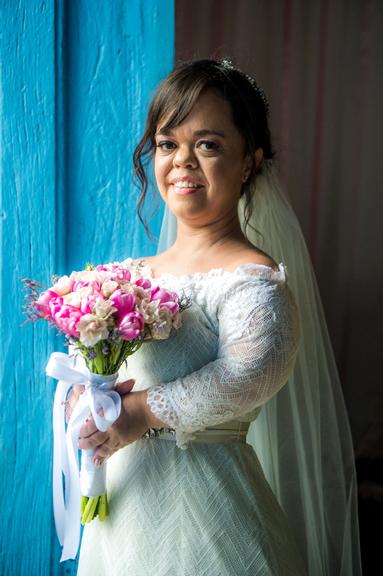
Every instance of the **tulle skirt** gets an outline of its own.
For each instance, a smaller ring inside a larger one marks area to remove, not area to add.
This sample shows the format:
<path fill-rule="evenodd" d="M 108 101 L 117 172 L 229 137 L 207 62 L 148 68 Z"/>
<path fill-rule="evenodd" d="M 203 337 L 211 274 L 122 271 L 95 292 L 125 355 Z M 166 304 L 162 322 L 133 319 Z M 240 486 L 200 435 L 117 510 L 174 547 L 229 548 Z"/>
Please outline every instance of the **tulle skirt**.
<path fill-rule="evenodd" d="M 253 448 L 246 443 L 219 443 L 191 442 L 185 451 L 177 447 L 174 439 L 154 437 L 139 440 L 116 453 L 108 460 L 107 483 L 111 515 L 101 524 L 97 519 L 85 528 L 81 547 L 78 575 L 83 576 L 298 576 L 307 574 L 285 516 L 267 483 Z"/>

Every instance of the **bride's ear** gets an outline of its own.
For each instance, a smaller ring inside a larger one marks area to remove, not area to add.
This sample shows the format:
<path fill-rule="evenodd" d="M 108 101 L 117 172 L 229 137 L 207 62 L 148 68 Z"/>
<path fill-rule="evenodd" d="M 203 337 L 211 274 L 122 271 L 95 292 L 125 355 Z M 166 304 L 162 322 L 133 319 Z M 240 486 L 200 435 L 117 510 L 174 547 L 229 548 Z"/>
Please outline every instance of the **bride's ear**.
<path fill-rule="evenodd" d="M 263 148 L 259 148 L 255 151 L 254 156 L 249 154 L 246 158 L 245 167 L 244 169 L 242 181 L 245 183 L 248 179 L 254 167 L 255 162 L 255 172 L 257 173 L 259 170 L 263 160 Z"/>
<path fill-rule="evenodd" d="M 261 166 L 263 159 L 263 150 L 262 148 L 258 148 L 255 152 L 255 156 L 254 154 L 255 160 L 256 172 L 258 172 Z"/>

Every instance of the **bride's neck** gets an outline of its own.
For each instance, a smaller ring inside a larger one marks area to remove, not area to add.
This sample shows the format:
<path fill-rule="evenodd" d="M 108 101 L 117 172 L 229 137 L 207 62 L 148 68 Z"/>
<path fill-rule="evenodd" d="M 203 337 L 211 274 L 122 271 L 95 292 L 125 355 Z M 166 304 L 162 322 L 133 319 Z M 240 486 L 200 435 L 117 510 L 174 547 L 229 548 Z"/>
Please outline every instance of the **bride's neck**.
<path fill-rule="evenodd" d="M 175 252 L 184 254 L 187 257 L 197 257 L 214 251 L 231 242 L 242 242 L 244 238 L 238 218 L 234 218 L 228 222 L 216 222 L 203 226 L 193 226 L 182 222 L 178 222 L 177 229 L 177 238 L 172 248 Z"/>

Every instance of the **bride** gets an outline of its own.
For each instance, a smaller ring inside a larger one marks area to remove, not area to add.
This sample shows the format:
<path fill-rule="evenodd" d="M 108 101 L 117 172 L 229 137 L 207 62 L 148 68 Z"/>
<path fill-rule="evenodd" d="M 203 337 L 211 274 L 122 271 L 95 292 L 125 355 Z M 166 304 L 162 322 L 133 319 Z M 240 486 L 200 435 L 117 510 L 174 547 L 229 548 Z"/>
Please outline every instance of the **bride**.
<path fill-rule="evenodd" d="M 117 422 L 106 432 L 99 432 L 91 419 L 80 430 L 80 449 L 96 448 L 95 459 L 98 466 L 108 459 L 107 479 L 111 514 L 102 525 L 97 519 L 85 528 L 79 561 L 79 575 L 210 576 L 360 574 L 356 523 L 351 516 L 354 510 L 353 479 L 342 473 L 352 455 L 342 400 L 338 393 L 336 428 L 326 430 L 337 441 L 342 455 L 333 472 L 333 492 L 343 500 L 327 504 L 328 486 L 318 491 L 318 484 L 329 479 L 320 467 L 312 468 L 301 455 L 309 452 L 315 467 L 322 457 L 321 446 L 309 445 L 313 438 L 310 426 L 315 429 L 319 406 L 303 408 L 297 383 L 290 381 L 301 367 L 299 359 L 305 351 L 305 323 L 295 277 L 290 284 L 290 263 L 284 260 L 287 245 L 272 253 L 254 246 L 256 196 L 266 180 L 263 202 L 264 220 L 260 227 L 273 215 L 272 154 L 265 97 L 253 80 L 225 61 L 203 60 L 180 65 L 161 83 L 150 106 L 145 132 L 133 158 L 142 190 L 141 207 L 148 188 L 146 168 L 153 159 L 157 187 L 177 227 L 173 242 L 158 255 L 130 263 L 151 275 L 154 282 L 187 294 L 192 304 L 183 314 L 183 326 L 166 341 L 146 342 L 129 361 L 127 379 L 119 385 L 123 409 Z M 286 403 L 296 420 L 294 431 L 283 410 L 277 415 L 279 398 Z M 286 228 L 268 229 L 281 240 Z M 332 507 L 338 516 L 336 526 L 329 526 Z M 295 401 L 285 400 L 288 387 Z M 279 436 L 285 426 L 285 442 Z"/>

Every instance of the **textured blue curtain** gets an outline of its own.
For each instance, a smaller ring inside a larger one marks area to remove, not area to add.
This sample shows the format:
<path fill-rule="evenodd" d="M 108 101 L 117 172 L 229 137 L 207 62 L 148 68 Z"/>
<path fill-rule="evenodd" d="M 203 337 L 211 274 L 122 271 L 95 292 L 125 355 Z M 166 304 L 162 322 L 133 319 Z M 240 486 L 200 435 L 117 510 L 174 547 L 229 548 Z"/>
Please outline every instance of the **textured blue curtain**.
<path fill-rule="evenodd" d="M 39 576 L 75 573 L 76 563 L 59 564 L 59 550 L 52 518 L 51 487 L 52 438 L 51 425 L 52 401 L 55 383 L 44 376 L 44 367 L 50 352 L 60 347 L 60 339 L 42 323 L 23 327 L 21 278 L 30 277 L 48 286 L 51 274 L 80 269 L 89 261 L 96 263 L 153 253 L 156 247 L 149 242 L 136 216 L 137 189 L 132 182 L 132 152 L 142 131 L 146 108 L 154 87 L 174 64 L 174 0 L 56 1 L 3 0 L 0 4 L 0 145 L 1 337 L 0 436 L 1 440 L 0 507 L 0 573 L 4 576 Z M 161 208 L 152 224 L 153 232 L 158 233 Z"/>

